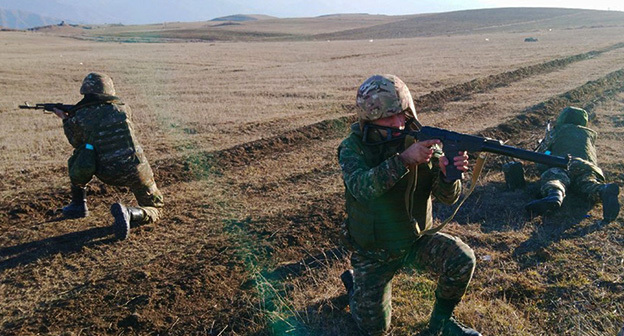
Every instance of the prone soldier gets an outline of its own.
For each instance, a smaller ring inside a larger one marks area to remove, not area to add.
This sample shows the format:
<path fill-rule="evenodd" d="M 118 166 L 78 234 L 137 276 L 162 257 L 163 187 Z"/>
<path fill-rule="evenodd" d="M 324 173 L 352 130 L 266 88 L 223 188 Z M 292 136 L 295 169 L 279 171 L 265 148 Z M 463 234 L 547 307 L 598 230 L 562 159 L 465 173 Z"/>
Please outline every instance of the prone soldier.
<path fill-rule="evenodd" d="M 338 158 L 344 180 L 347 218 L 344 224 L 346 242 L 351 250 L 351 269 L 340 275 L 349 295 L 351 314 L 361 332 L 370 335 L 384 335 L 390 330 L 391 321 L 392 277 L 403 267 L 412 267 L 427 271 L 438 278 L 435 294 L 436 299 L 429 323 L 429 329 L 433 334 L 454 335 L 481 335 L 477 331 L 462 325 L 451 314 L 465 293 L 475 267 L 474 251 L 458 238 L 442 233 L 420 234 L 432 226 L 432 195 L 443 203 L 451 204 L 457 201 L 461 192 L 461 181 L 446 179 L 447 158 L 437 147 L 441 141 L 436 139 L 415 142 L 386 127 L 401 129 L 409 126 L 417 117 L 412 97 L 406 85 L 395 75 L 376 75 L 367 79 L 358 89 L 356 101 L 359 108 L 357 112 L 359 121 L 351 126 L 351 134 L 338 146 Z M 468 171 L 468 156 L 465 152 L 449 153 L 456 168 L 462 172 Z M 369 123 L 379 126 L 374 128 L 364 127 Z"/>
<path fill-rule="evenodd" d="M 588 115 L 585 110 L 575 107 L 566 107 L 560 113 L 553 129 L 549 130 L 536 151 L 551 155 L 565 156 L 569 155 L 573 157 L 567 170 L 555 167 L 549 167 L 542 165 L 537 165 L 543 172 L 540 178 L 540 191 L 542 198 L 529 202 L 525 207 L 529 212 L 541 215 L 560 208 L 568 190 L 574 191 L 584 195 L 593 203 L 602 202 L 603 208 L 603 221 L 607 223 L 616 219 L 620 210 L 620 205 L 618 200 L 619 186 L 614 183 L 607 183 L 602 170 L 598 167 L 595 143 L 598 134 L 588 127 Z"/>
<path fill-rule="evenodd" d="M 113 81 L 108 75 L 100 73 L 90 73 L 83 80 L 80 92 L 85 97 L 67 112 L 57 108 L 53 109 L 54 113 L 63 120 L 63 126 L 66 137 L 75 150 L 68 161 L 72 198 L 71 203 L 62 209 L 65 218 L 78 218 L 89 215 L 86 199 L 87 185 L 95 175 L 103 182 L 110 185 L 128 187 L 133 193 L 138 203 L 139 207 L 131 207 L 118 203 L 112 205 L 110 211 L 114 218 L 113 229 L 117 239 L 127 239 L 131 227 L 155 222 L 159 219 L 163 205 L 163 196 L 156 186 L 152 170 L 143 151 L 134 134 L 130 107 L 115 96 Z"/>

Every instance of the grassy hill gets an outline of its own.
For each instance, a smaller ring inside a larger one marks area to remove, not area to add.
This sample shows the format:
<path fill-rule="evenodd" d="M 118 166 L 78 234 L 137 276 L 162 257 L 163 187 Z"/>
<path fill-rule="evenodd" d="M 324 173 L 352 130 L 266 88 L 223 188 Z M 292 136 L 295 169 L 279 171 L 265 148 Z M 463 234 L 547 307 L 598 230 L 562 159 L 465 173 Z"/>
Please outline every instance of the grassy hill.
<path fill-rule="evenodd" d="M 173 23 L 121 26 L 98 26 L 88 31 L 84 31 L 74 34 L 80 38 L 107 41 L 150 42 L 177 41 L 285 41 L 308 40 L 353 40 L 407 38 L 429 36 L 441 36 L 509 32 L 528 32 L 595 27 L 624 27 L 624 12 L 552 8 L 497 8 L 426 14 L 399 16 L 356 14 L 326 15 L 312 18 L 292 18 L 282 19 L 259 15 L 234 15 L 205 22 Z"/>
<path fill-rule="evenodd" d="M 264 15 L 255 15 L 235 14 L 237 15 L 232 15 L 221 17 L 215 18 L 209 21 L 254 21 L 266 19 L 270 19 L 275 18 L 275 17 Z"/>
<path fill-rule="evenodd" d="M 591 25 L 624 25 L 624 13 L 586 10 L 553 8 L 499 8 L 489 9 L 471 10 L 410 16 L 404 19 L 380 25 L 337 32 L 329 34 L 313 35 L 319 39 L 341 39 L 339 40 L 401 38 L 479 33 L 487 31 L 495 32 L 528 31 L 545 28 L 550 29 L 568 29 Z"/>

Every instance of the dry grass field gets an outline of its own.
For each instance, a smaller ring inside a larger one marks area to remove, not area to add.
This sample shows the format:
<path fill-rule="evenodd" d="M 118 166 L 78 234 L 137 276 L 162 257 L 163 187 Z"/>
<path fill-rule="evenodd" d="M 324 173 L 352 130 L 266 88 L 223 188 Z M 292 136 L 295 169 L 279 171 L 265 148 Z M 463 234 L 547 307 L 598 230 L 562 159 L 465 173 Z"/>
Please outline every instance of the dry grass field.
<path fill-rule="evenodd" d="M 266 19 L 240 25 L 213 27 L 217 22 L 118 27 L 55 27 L 35 32 L 0 32 L 0 317 L 1 335 L 356 335 L 339 275 L 349 265 L 348 253 L 340 247 L 339 227 L 344 218 L 343 188 L 335 150 L 353 120 L 355 91 L 361 82 L 374 73 L 395 73 L 410 86 L 423 124 L 494 137 L 523 148 L 532 148 L 543 133 L 543 126 L 568 104 L 583 107 L 591 113 L 591 126 L 599 131 L 598 159 L 608 179 L 624 187 L 624 13 L 591 11 L 530 12 L 522 17 L 509 11 L 476 13 L 471 21 L 458 14 L 439 14 L 438 20 L 452 20 L 459 28 L 423 25 L 436 17 L 333 16 L 310 19 Z M 500 166 L 506 159 L 492 154 L 476 189 L 445 231 L 460 237 L 474 249 L 479 262 L 467 294 L 455 313 L 485 335 L 615 335 L 624 325 L 624 222 L 622 214 L 613 223 L 601 224 L 602 205 L 592 206 L 579 196 L 570 194 L 559 213 L 530 219 L 522 206 L 536 196 L 538 177 L 532 163 L 525 163 L 529 184 L 524 190 L 506 191 Z M 166 203 L 163 221 L 133 230 L 128 241 L 113 240 L 109 206 L 118 201 L 135 204 L 128 189 L 109 187 L 94 179 L 88 193 L 91 217 L 64 221 L 58 210 L 70 200 L 66 161 L 71 152 L 58 118 L 38 111 L 17 109 L 24 102 L 78 102 L 81 79 L 92 70 L 112 75 L 119 95 L 132 108 L 138 137 L 150 161 Z M 433 301 L 434 278 L 406 269 L 394 278 L 393 335 L 417 335 L 425 328 Z M 436 220 L 443 220 L 451 209 L 435 205 Z M 217 29 L 228 43 L 205 37 Z M 364 26 L 376 38 L 361 36 Z M 523 42 L 529 36 L 540 39 L 535 43 Z M 153 43 L 120 43 L 120 41 L 148 41 Z"/>

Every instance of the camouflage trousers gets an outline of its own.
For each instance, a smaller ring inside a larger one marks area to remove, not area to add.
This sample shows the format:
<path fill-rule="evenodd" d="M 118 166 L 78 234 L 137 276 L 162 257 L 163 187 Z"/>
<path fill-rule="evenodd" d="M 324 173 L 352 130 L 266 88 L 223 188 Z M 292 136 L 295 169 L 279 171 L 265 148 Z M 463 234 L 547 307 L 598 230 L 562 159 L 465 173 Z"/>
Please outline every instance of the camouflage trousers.
<path fill-rule="evenodd" d="M 163 195 L 162 194 L 157 187 L 153 178 L 148 181 L 138 181 L 128 186 L 134 195 L 140 208 L 143 210 L 146 215 L 143 220 L 142 224 L 152 223 L 156 222 L 160 219 L 161 209 L 164 205 Z"/>
<path fill-rule="evenodd" d="M 462 298 L 472 277 L 475 266 L 475 258 L 473 250 L 459 239 L 443 233 L 437 233 L 433 235 L 426 235 L 417 240 L 408 251 L 401 255 L 381 260 L 364 251 L 354 251 L 351 258 L 351 262 L 354 273 L 354 289 L 350 296 L 350 304 L 351 314 L 361 331 L 368 335 L 383 335 L 390 329 L 391 319 L 392 279 L 397 272 L 403 267 L 409 267 L 428 272 L 438 277 L 437 287 L 435 292 L 436 298 L 458 301 Z"/>
<path fill-rule="evenodd" d="M 560 168 L 551 168 L 542 173 L 540 180 L 540 192 L 543 197 L 547 196 L 551 190 L 558 190 L 562 192 L 564 196 L 568 190 L 578 193 L 587 197 L 591 202 L 595 203 L 600 200 L 600 189 L 605 185 L 605 179 L 601 169 L 595 165 L 587 161 L 579 159 L 575 159 L 576 161 L 572 163 L 567 171 Z"/>
<path fill-rule="evenodd" d="M 124 174 L 120 174 L 121 177 L 97 175 L 97 177 L 105 183 L 110 185 L 128 187 L 134 195 L 139 207 L 144 211 L 145 216 L 141 224 L 156 223 L 160 218 L 162 209 L 164 205 L 164 201 L 162 193 L 158 189 L 154 179 L 153 174 L 148 164 L 147 169 L 140 172 L 132 171 Z M 78 185 L 81 187 L 85 187 L 86 185 Z"/>

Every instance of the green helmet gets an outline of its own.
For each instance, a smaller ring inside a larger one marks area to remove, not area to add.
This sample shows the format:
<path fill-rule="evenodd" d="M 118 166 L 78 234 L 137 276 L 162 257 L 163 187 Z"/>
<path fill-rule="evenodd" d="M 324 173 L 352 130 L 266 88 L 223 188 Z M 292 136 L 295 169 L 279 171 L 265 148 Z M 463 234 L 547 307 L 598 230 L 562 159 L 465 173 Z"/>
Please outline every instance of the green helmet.
<path fill-rule="evenodd" d="M 115 91 L 113 83 L 112 78 L 105 74 L 99 73 L 89 73 L 84 79 L 81 86 L 80 90 L 80 94 L 98 94 L 115 95 Z"/>
<path fill-rule="evenodd" d="M 356 103 L 359 108 L 357 112 L 358 116 L 361 121 L 372 121 L 394 115 L 403 112 L 409 117 L 416 119 L 415 109 L 411 93 L 403 81 L 394 75 L 374 75 L 366 80 L 359 88 L 357 94 Z"/>
<path fill-rule="evenodd" d="M 566 124 L 573 124 L 581 126 L 587 127 L 588 123 L 588 113 L 584 109 L 572 106 L 568 106 L 563 109 L 560 114 L 556 122 L 556 126 Z"/>

